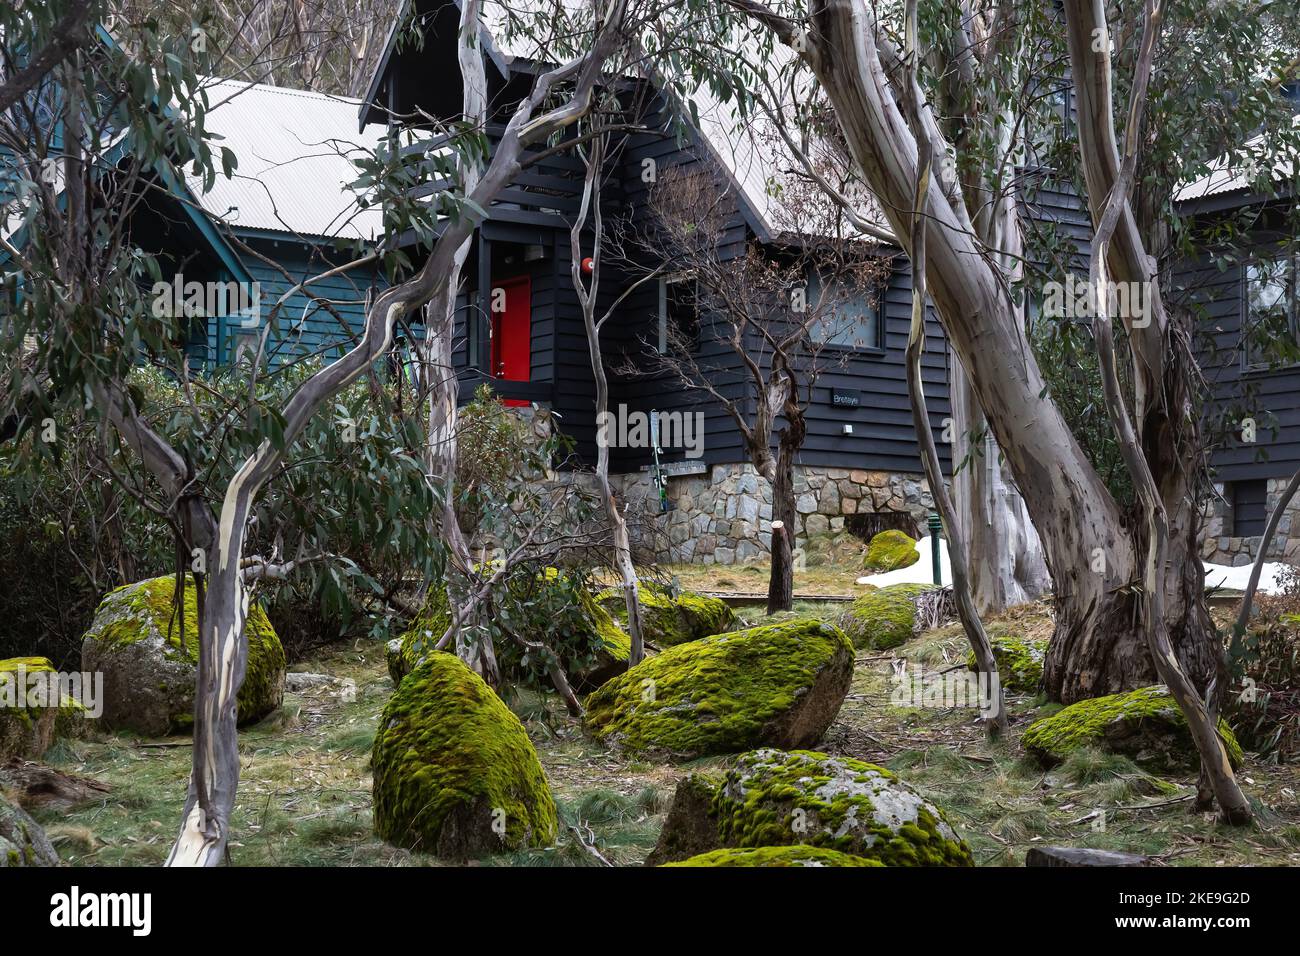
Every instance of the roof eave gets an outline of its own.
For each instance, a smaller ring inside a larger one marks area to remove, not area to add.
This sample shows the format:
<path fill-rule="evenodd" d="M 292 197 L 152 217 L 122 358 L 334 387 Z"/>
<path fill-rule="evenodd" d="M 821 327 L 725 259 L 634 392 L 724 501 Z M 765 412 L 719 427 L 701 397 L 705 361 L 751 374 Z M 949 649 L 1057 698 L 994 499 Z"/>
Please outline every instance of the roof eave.
<path fill-rule="evenodd" d="M 405 0 L 400 11 L 390 26 L 384 45 L 383 51 L 358 108 L 358 132 L 363 131 L 368 122 L 368 116 L 388 68 L 394 51 L 398 33 L 407 15 L 412 0 Z M 480 39 L 489 59 L 497 69 L 503 79 L 509 79 L 510 63 L 497 46 L 485 24 L 480 23 Z M 463 9 L 461 0 L 448 0 L 459 9 Z"/>

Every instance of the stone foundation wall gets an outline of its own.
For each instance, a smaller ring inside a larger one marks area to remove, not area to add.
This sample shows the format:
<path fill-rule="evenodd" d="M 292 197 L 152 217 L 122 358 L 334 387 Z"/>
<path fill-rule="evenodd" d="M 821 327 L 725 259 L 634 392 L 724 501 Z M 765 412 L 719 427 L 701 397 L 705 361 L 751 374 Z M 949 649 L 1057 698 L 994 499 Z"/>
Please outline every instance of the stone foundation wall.
<path fill-rule="evenodd" d="M 672 510 L 661 512 L 657 492 L 648 472 L 619 476 L 621 491 L 638 545 L 658 560 L 730 565 L 762 559 L 769 553 L 773 510 L 771 485 L 749 464 L 714 465 L 704 474 L 669 477 L 667 491 Z M 927 483 L 923 476 L 853 469 L 795 467 L 796 547 L 804 547 L 810 537 L 846 531 L 846 521 L 857 515 L 888 513 L 909 515 L 922 530 L 934 505 Z"/>
<path fill-rule="evenodd" d="M 1218 493 L 1207 507 L 1202 547 L 1202 558 L 1207 562 L 1231 566 L 1242 566 L 1253 562 L 1260 548 L 1262 536 L 1243 537 L 1232 535 L 1233 523 L 1232 507 L 1224 494 L 1224 485 L 1216 483 L 1215 488 Z M 1296 496 L 1283 514 L 1267 558 L 1294 564 L 1300 563 L 1300 495 Z M 1289 480 L 1285 478 L 1274 478 L 1267 481 L 1266 515 L 1272 514 Z"/>

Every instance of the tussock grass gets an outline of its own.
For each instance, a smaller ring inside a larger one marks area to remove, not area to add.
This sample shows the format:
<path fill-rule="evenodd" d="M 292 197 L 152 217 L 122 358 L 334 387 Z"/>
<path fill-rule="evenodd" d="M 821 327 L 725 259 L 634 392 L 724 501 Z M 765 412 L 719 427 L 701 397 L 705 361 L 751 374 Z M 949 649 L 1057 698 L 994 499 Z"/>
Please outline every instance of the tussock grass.
<path fill-rule="evenodd" d="M 1257 811 L 1257 826 L 1232 829 L 1190 811 L 1195 775 L 1156 778 L 1122 757 L 1083 748 L 1057 767 L 1046 769 L 1023 754 L 1018 740 L 1028 722 L 1056 708 L 1038 699 L 1020 697 L 1010 701 L 1010 730 L 1001 741 L 988 741 L 969 710 L 894 706 L 890 664 L 873 652 L 860 654 L 850 694 L 819 749 L 887 766 L 942 809 L 984 865 L 1021 865 L 1030 846 L 1058 844 L 1145 853 L 1168 865 L 1300 865 L 1300 767 L 1248 761 L 1240 778 Z M 283 715 L 241 732 L 242 779 L 233 822 L 232 862 L 237 865 L 400 866 L 437 865 L 434 859 L 384 845 L 372 832 L 369 758 L 379 714 L 391 691 L 380 643 L 363 642 L 322 652 L 305 667 L 356 681 L 355 701 L 314 690 L 290 699 Z M 529 731 L 549 778 L 563 822 L 556 846 L 487 858 L 482 865 L 601 866 L 596 854 L 615 865 L 639 865 L 653 848 L 681 776 L 724 764 L 720 757 L 673 765 L 612 753 L 591 741 L 552 697 L 525 690 L 509 702 Z M 186 738 L 157 740 L 101 735 L 62 743 L 48 755 L 47 763 L 107 783 L 112 790 L 97 802 L 67 811 L 35 811 L 67 863 L 78 865 L 157 865 L 165 859 L 179 822 L 191 758 Z M 960 629 L 944 628 L 921 635 L 893 652 L 927 668 L 964 661 L 966 644 Z M 1031 635 L 1051 623 L 1033 605 L 1014 610 L 1014 623 Z M 802 603 L 794 613 L 833 614 L 841 604 Z M 752 569 L 727 569 L 747 589 Z M 761 621 L 760 609 L 743 609 Z"/>

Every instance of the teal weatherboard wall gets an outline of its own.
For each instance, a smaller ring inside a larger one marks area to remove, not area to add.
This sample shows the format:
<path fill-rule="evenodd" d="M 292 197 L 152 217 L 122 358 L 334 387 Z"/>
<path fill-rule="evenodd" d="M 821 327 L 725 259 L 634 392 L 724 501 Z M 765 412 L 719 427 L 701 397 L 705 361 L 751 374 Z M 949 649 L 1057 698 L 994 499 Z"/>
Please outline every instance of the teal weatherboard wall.
<path fill-rule="evenodd" d="M 237 233 L 236 253 L 244 272 L 258 287 L 260 313 L 256 324 L 242 322 L 239 315 L 209 317 L 207 349 L 209 367 L 232 362 L 242 336 L 257 337 L 268 320 L 275 323 L 267 344 L 267 362 L 274 367 L 310 354 L 329 360 L 337 359 L 363 332 L 367 304 L 386 286 L 381 270 L 373 264 L 294 288 L 358 257 L 352 248 L 337 246 L 327 239 L 319 239 L 319 246 L 289 234 Z M 294 290 L 276 311 L 276 305 L 291 290 Z"/>

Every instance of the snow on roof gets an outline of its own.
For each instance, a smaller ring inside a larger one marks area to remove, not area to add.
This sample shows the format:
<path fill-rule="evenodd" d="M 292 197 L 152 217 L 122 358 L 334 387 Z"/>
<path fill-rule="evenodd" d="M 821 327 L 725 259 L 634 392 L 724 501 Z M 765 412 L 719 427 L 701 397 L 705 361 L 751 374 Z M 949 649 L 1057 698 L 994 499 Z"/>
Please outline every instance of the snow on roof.
<path fill-rule="evenodd" d="M 205 82 L 210 105 L 206 120 L 207 129 L 220 137 L 214 144 L 232 149 L 239 165 L 229 180 L 219 172 L 212 187 L 204 193 L 202 180 L 186 171 L 186 181 L 205 212 L 232 227 L 320 237 L 369 240 L 382 234 L 382 211 L 378 208 L 359 209 L 356 194 L 347 187 L 360 176 L 351 159 L 374 146 L 386 135 L 383 125 L 370 124 L 358 135 L 356 124 L 358 100 L 319 93 L 233 80 L 216 79 Z"/>

